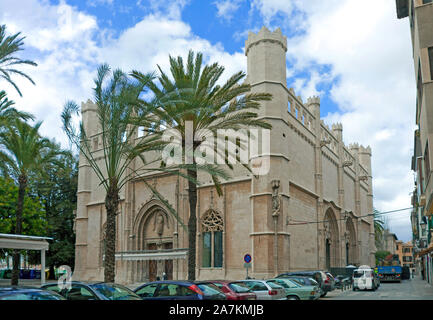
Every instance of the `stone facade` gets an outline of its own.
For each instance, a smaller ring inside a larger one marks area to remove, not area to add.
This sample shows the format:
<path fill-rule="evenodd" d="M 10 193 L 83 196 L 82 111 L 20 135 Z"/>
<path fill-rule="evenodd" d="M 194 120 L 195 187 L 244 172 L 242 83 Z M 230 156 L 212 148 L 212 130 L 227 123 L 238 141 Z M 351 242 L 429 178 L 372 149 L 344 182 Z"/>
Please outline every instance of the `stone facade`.
<path fill-rule="evenodd" d="M 274 99 L 262 103 L 258 116 L 272 124 L 270 152 L 270 174 L 254 177 L 240 166 L 235 167 L 231 180 L 223 183 L 223 196 L 218 197 L 210 178 L 204 175 L 198 175 L 202 185 L 198 187 L 197 279 L 245 279 L 244 255 L 248 253 L 253 257 L 249 276 L 257 278 L 270 277 L 286 271 L 325 269 L 353 264 L 360 265 L 374 265 L 375 258 L 373 216 L 367 216 L 373 212 L 371 149 L 357 144 L 345 146 L 342 139 L 342 127 L 340 123 L 329 127 L 320 120 L 320 98 L 312 97 L 305 102 L 286 84 L 286 53 L 287 39 L 278 28 L 274 33 L 263 27 L 257 34 L 250 33 L 245 47 L 248 63 L 247 80 L 254 92 L 270 92 Z M 126 283 L 151 280 L 165 272 L 173 279 L 186 279 L 187 261 L 181 252 L 188 247 L 187 233 L 159 200 L 155 199 L 142 180 L 147 180 L 165 197 L 184 222 L 188 220 L 187 180 L 174 176 L 162 174 L 138 177 L 123 187 L 117 225 L 117 252 L 122 252 L 116 264 L 116 281 Z M 80 157 L 78 204 L 76 222 L 76 266 L 74 277 L 78 279 L 94 280 L 103 278 L 102 252 L 105 216 L 104 193 L 86 161 Z M 82 103 L 83 125 L 92 130 L 96 157 L 100 149 L 93 103 Z M 143 260 L 127 260 L 125 256 L 142 254 Z M 170 259 L 170 254 L 177 255 L 175 259 Z"/>

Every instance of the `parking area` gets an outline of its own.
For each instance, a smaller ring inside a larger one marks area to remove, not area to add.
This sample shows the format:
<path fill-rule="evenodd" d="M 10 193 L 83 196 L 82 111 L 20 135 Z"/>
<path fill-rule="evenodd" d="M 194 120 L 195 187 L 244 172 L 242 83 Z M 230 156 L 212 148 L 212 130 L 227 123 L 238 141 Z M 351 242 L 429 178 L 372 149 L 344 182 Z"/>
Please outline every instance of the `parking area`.
<path fill-rule="evenodd" d="M 375 291 L 355 291 L 349 290 L 345 291 L 337 290 L 328 293 L 327 295 L 319 300 L 433 300 L 433 286 L 432 286 L 418 276 L 409 280 L 404 280 L 400 283 L 386 282 L 381 284 L 379 288 Z"/>

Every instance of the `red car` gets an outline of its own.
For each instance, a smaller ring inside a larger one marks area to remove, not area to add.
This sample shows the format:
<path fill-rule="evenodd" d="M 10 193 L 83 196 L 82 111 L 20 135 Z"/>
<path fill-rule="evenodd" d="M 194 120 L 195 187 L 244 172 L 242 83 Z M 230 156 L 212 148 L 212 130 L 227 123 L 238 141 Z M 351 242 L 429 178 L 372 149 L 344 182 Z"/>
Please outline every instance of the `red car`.
<path fill-rule="evenodd" d="M 226 296 L 227 300 L 256 300 L 257 298 L 255 293 L 248 287 L 244 283 L 236 281 L 218 280 L 209 281 L 219 288 Z"/>

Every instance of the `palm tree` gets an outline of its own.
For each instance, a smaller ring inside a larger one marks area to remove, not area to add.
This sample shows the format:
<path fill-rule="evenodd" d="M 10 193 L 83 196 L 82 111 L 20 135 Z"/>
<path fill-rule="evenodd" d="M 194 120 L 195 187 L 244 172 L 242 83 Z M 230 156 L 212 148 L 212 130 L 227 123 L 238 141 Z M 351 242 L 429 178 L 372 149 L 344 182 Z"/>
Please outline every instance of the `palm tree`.
<path fill-rule="evenodd" d="M 20 37 L 20 32 L 13 35 L 7 36 L 6 33 L 6 25 L 0 25 L 0 78 L 4 79 L 16 89 L 20 96 L 22 96 L 22 94 L 15 82 L 11 79 L 11 74 L 16 74 L 21 76 L 29 80 L 33 85 L 34 82 L 28 75 L 21 71 L 14 68 L 18 65 L 28 65 L 37 66 L 37 64 L 30 60 L 25 60 L 13 55 L 24 49 L 22 48 L 25 37 Z"/>
<path fill-rule="evenodd" d="M 245 76 L 244 72 L 235 73 L 221 86 L 216 84 L 223 73 L 224 67 L 216 63 L 202 67 L 203 61 L 202 53 L 195 54 L 190 50 L 186 65 L 184 65 L 182 57 L 169 57 L 171 75 L 173 80 L 158 67 L 161 74 L 158 78 L 159 85 L 153 82 L 148 85 L 155 97 L 149 102 L 140 100 L 142 108 L 146 108 L 150 105 L 154 106 L 153 118 L 161 128 L 171 127 L 181 135 L 181 145 L 186 154 L 192 161 L 188 164 L 179 167 L 185 169 L 189 178 L 188 185 L 189 206 L 188 235 L 189 252 L 188 257 L 188 280 L 195 280 L 196 260 L 196 244 L 197 222 L 196 206 L 197 202 L 197 171 L 202 170 L 210 174 L 220 197 L 222 193 L 220 178 L 225 178 L 223 171 L 219 170 L 217 166 L 198 164 L 193 156 L 204 141 L 194 141 L 192 147 L 187 151 L 186 138 L 187 134 L 194 137 L 198 136 L 200 132 L 211 132 L 215 138 L 219 129 L 237 129 L 256 127 L 271 129 L 271 125 L 257 118 L 257 113 L 252 111 L 260 107 L 260 101 L 271 99 L 271 95 L 264 93 L 251 93 L 251 86 L 245 83 L 238 84 Z M 146 77 L 138 71 L 134 71 L 130 74 L 141 82 L 146 81 Z M 192 123 L 192 132 L 188 132 L 188 126 Z M 227 159 L 228 153 L 224 150 L 223 158 Z M 234 167 L 226 161 L 227 166 L 232 169 Z M 249 169 L 248 165 L 244 166 Z"/>
<path fill-rule="evenodd" d="M 381 216 L 380 212 L 376 209 L 373 210 L 374 221 L 375 241 L 376 246 L 377 248 L 381 248 L 382 247 L 382 243 L 383 235 L 385 228 L 385 223 Z"/>
<path fill-rule="evenodd" d="M 136 120 L 137 115 L 136 102 L 139 95 L 153 78 L 152 74 L 143 75 L 141 83 L 132 82 L 125 73 L 118 69 L 112 72 L 108 65 L 104 64 L 99 67 L 95 81 L 94 97 L 98 122 L 93 124 L 101 129 L 100 136 L 102 140 L 102 156 L 95 156 L 89 136 L 82 122 L 77 129 L 73 124 L 73 115 L 79 115 L 80 109 L 76 103 L 71 101 L 66 103 L 62 114 L 63 128 L 72 144 L 78 148 L 96 175 L 106 192 L 105 203 L 107 218 L 105 233 L 106 234 L 104 266 L 104 282 L 114 282 L 115 276 L 116 217 L 120 200 L 119 193 L 122 187 L 135 176 L 147 172 L 163 170 L 170 171 L 170 169 L 158 168 L 152 168 L 151 164 L 159 159 L 147 162 L 142 152 L 160 151 L 166 143 L 161 140 L 158 134 L 144 136 L 138 142 L 134 139 L 137 131 Z M 146 118 L 148 111 L 141 109 L 141 115 Z M 136 159 L 141 160 L 142 165 L 137 167 Z"/>
<path fill-rule="evenodd" d="M 38 122 L 34 127 L 16 118 L 12 123 L 7 124 L 5 130 L 0 131 L 0 145 L 2 148 L 0 151 L 0 160 L 2 169 L 18 182 L 18 195 L 16 211 L 16 223 L 15 234 L 22 234 L 22 222 L 23 206 L 30 175 L 35 174 L 47 163 L 56 163 L 56 158 L 61 152 L 50 140 L 41 137 L 38 132 L 42 122 Z M 19 253 L 16 249 L 14 253 L 12 278 L 11 282 L 13 286 L 18 284 L 19 270 Z"/>
<path fill-rule="evenodd" d="M 0 129 L 5 123 L 10 122 L 17 118 L 19 118 L 23 120 L 29 120 L 29 119 L 33 120 L 34 118 L 31 114 L 24 112 L 18 111 L 17 109 L 13 108 L 14 102 L 6 97 L 6 92 L 4 91 L 0 91 Z"/>

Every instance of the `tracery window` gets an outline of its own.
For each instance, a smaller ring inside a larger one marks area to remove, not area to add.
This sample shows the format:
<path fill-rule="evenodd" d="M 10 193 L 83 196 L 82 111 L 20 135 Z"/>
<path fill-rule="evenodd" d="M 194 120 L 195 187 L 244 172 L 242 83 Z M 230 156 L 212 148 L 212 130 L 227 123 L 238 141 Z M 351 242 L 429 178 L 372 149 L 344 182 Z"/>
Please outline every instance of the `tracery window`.
<path fill-rule="evenodd" d="M 223 259 L 223 226 L 224 228 L 223 220 L 219 213 L 213 209 L 209 209 L 204 215 L 201 220 L 202 228 L 202 267 L 222 267 Z"/>

